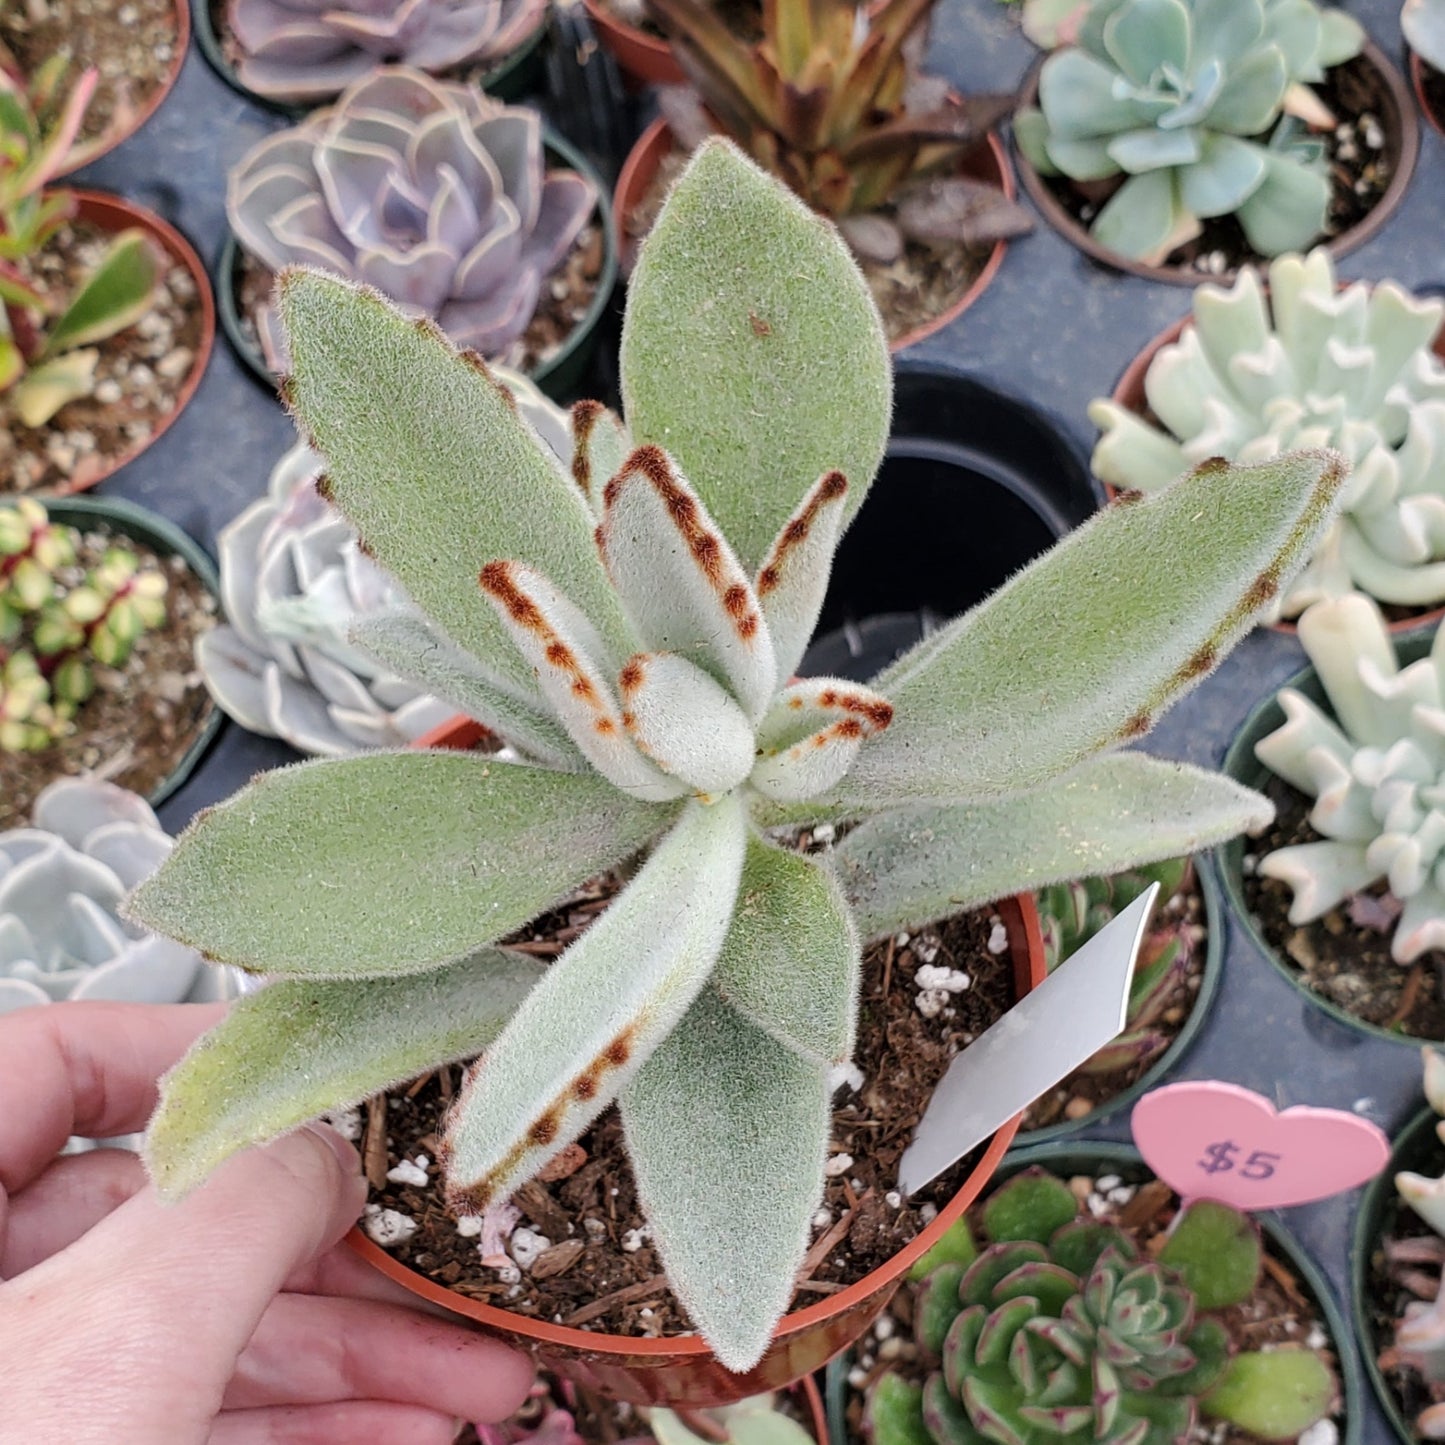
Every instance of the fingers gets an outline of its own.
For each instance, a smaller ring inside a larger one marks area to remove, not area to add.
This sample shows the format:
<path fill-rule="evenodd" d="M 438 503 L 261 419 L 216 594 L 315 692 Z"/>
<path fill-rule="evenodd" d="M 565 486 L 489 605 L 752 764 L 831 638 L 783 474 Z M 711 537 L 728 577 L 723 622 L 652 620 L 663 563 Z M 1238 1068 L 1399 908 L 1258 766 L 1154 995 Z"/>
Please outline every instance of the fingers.
<path fill-rule="evenodd" d="M 410 1309 L 372 1302 L 283 1294 L 271 1305 L 242 1357 L 224 1399 L 227 1409 L 286 1404 L 309 1405 L 356 1399 L 386 1400 L 402 1404 L 427 1405 L 451 1417 L 490 1421 L 506 1417 L 523 1403 L 535 1373 L 527 1358 L 478 1331 L 425 1316 Z"/>
<path fill-rule="evenodd" d="M 0 1279 L 11 1278 L 66 1248 L 145 1185 L 145 1172 L 138 1157 L 128 1150 L 107 1148 L 59 1158 L 9 1202 L 8 1229 L 0 1234 Z"/>
<path fill-rule="evenodd" d="M 222 1017 L 223 1005 L 152 1006 L 94 1002 L 76 1002 L 22 1010 L 0 1017 L 0 1095 L 8 1104 L 0 1114 L 0 1191 L 14 1194 L 29 1184 L 63 1147 L 69 1136 L 110 1137 L 143 1129 L 156 1104 L 156 1079 L 182 1055 L 197 1035 Z"/>
<path fill-rule="evenodd" d="M 450 1445 L 458 1432 L 457 1421 L 431 1410 L 412 1406 L 365 1402 L 333 1405 L 263 1408 L 224 1413 L 217 1420 L 206 1445 L 362 1445 Z"/>

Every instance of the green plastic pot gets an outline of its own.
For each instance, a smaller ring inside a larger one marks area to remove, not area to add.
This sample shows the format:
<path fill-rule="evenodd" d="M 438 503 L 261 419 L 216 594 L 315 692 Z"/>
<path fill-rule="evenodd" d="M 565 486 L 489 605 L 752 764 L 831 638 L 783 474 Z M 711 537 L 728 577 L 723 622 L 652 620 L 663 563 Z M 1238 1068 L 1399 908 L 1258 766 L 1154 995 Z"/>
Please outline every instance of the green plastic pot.
<path fill-rule="evenodd" d="M 236 92 L 256 104 L 293 120 L 299 119 L 330 100 L 319 100 L 313 104 L 286 102 L 263 96 L 243 84 L 235 68 L 226 57 L 211 15 L 209 0 L 190 0 L 191 29 L 204 58 L 220 78 Z M 512 101 L 536 89 L 542 67 L 542 46 L 547 34 L 547 21 L 544 13 L 532 34 L 480 78 L 481 89 L 500 100 Z"/>
<path fill-rule="evenodd" d="M 598 327 L 610 303 L 618 275 L 616 230 L 609 191 L 598 172 L 586 157 L 559 134 L 544 124 L 543 133 L 546 152 L 563 166 L 581 172 L 596 187 L 603 231 L 604 256 L 596 290 L 584 315 L 560 349 L 526 375 L 554 400 L 569 400 L 584 375 L 596 346 Z M 215 290 L 222 329 L 235 352 L 256 378 L 272 388 L 278 381 L 267 365 L 259 344 L 243 328 L 237 287 L 243 252 L 233 232 L 228 231 L 216 265 Z"/>
<path fill-rule="evenodd" d="M 1194 874 L 1203 899 L 1206 931 L 1206 948 L 1200 987 L 1191 1013 L 1174 1039 L 1132 1086 L 1111 1098 L 1080 1120 L 1060 1122 L 1034 1130 L 1020 1130 L 1014 1150 L 1021 1151 L 1072 1138 L 1102 1121 L 1129 1108 L 1181 1064 L 1203 1028 L 1222 981 L 1224 966 L 1224 930 L 1219 888 L 1212 865 L 1212 853 L 1206 852 L 1194 856 Z"/>
<path fill-rule="evenodd" d="M 1285 1259 L 1313 1298 L 1333 1342 L 1337 1358 L 1344 1417 L 1340 1425 L 1340 1445 L 1363 1445 L 1361 1371 L 1347 1320 L 1319 1269 L 1270 1211 L 1254 1214 L 1271 1252 Z M 1109 1171 L 1134 1184 L 1154 1178 L 1137 1150 L 1124 1145 L 1092 1141 L 1062 1141 L 1011 1150 L 995 1175 L 993 1189 L 1027 1168 L 1038 1166 L 1060 1177 Z M 854 1445 L 844 1427 L 850 1354 L 829 1362 L 824 1385 L 831 1445 Z"/>
<path fill-rule="evenodd" d="M 201 546 L 181 529 L 150 509 L 120 498 L 102 498 L 88 495 L 43 499 L 43 504 L 51 518 L 77 528 L 103 527 L 113 533 L 141 543 L 160 554 L 180 556 L 220 604 L 219 580 L 215 564 Z M 223 712 L 215 704 L 202 729 L 170 773 L 148 795 L 149 804 L 157 806 L 168 798 L 188 779 L 226 721 Z M 0 506 L 15 499 L 0 497 Z"/>
<path fill-rule="evenodd" d="M 1227 899 L 1240 926 L 1257 949 L 1296 990 L 1313 1005 L 1346 1026 L 1379 1039 L 1417 1049 L 1425 1039 L 1395 1032 L 1362 1020 L 1303 985 L 1301 972 L 1281 957 L 1264 936 L 1249 909 L 1243 888 L 1243 857 L 1247 840 L 1237 836 L 1217 850 Z M 1250 788 L 1262 790 L 1273 774 L 1254 754 L 1255 744 L 1286 721 L 1275 693 L 1257 706 L 1250 714 L 1226 754 L 1224 769 L 1232 778 Z M 1402 667 L 1428 654 L 1436 629 L 1431 624 L 1392 638 Z M 1328 710 L 1328 701 L 1312 665 L 1291 676 L 1282 686 L 1291 687 Z"/>
<path fill-rule="evenodd" d="M 1378 1335 L 1367 1302 L 1371 1258 L 1380 1240 L 1391 1230 L 1405 1207 L 1394 1188 L 1394 1177 L 1398 1171 L 1411 1170 L 1427 1174 L 1437 1174 L 1445 1163 L 1445 1149 L 1435 1131 L 1440 1117 L 1428 1106 L 1410 1120 L 1395 1141 L 1388 1167 L 1370 1183 L 1363 1196 L 1356 1220 L 1351 1261 L 1352 1301 L 1356 1337 L 1382 1412 L 1403 1445 L 1415 1445 L 1420 1439 L 1404 1415 L 1396 1395 L 1376 1362 L 1385 1342 Z"/>

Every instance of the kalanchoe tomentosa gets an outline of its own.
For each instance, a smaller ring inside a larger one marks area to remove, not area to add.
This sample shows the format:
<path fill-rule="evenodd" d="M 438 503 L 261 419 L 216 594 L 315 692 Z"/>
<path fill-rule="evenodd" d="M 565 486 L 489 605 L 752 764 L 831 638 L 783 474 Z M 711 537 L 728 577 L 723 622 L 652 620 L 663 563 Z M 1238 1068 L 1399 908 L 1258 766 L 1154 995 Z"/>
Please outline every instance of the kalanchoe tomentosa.
<path fill-rule="evenodd" d="M 306 764 L 267 775 L 196 823 L 131 904 L 136 917 L 225 961 L 282 979 L 246 1000 L 170 1075 L 147 1145 L 151 1171 L 167 1195 L 188 1190 L 231 1151 L 450 1059 L 479 1057 L 445 1132 L 446 1182 L 455 1207 L 475 1211 L 516 1188 L 617 1100 L 647 1221 L 675 1292 L 721 1361 L 737 1370 L 756 1363 L 789 1299 L 824 1181 L 830 1067 L 851 1051 L 861 938 L 936 917 L 1096 866 L 1123 867 L 1207 844 L 1270 812 L 1260 798 L 1215 775 L 1107 749 L 1138 736 L 1252 625 L 1262 598 L 1300 563 L 1328 519 L 1342 471 L 1331 453 L 1271 462 L 1236 489 L 1185 480 L 1162 497 L 1105 512 L 865 687 L 832 679 L 791 680 L 819 613 L 834 545 L 878 468 L 888 431 L 892 369 L 876 307 L 837 232 L 723 141 L 702 146 L 666 202 L 629 287 L 620 369 L 628 427 L 594 403 L 579 403 L 569 475 L 480 366 L 373 295 L 315 272 L 288 272 L 279 288 L 294 366 L 285 390 L 327 461 L 331 498 L 425 613 L 358 627 L 356 641 L 427 689 L 450 694 L 533 762 L 509 764 L 467 753 L 398 752 Z M 646 856 L 606 912 L 538 978 L 535 961 L 491 946 L 581 884 L 641 852 Z M 860 820 L 824 865 L 773 843 L 762 828 L 823 818 Z"/>
<path fill-rule="evenodd" d="M 1364 35 L 1357 23 L 1337 11 L 1322 11 L 1303 0 L 1093 0 L 1079 28 L 1078 43 L 1052 53 L 1039 76 L 1039 108 L 1018 113 L 1014 130 L 1022 152 L 1041 174 L 1092 182 L 1127 176 L 1089 227 L 1096 240 L 1129 258 L 1156 262 L 1199 234 L 1203 219 L 1234 214 L 1253 249 L 1268 256 L 1309 245 L 1324 229 L 1329 190 L 1321 143 L 1301 134 L 1292 109 L 1317 124 L 1332 119 L 1297 81 L 1314 79 L 1359 51 Z"/>
<path fill-rule="evenodd" d="M 1030 229 L 1030 216 L 994 186 L 955 174 L 962 159 L 985 142 L 985 133 L 1012 105 L 1011 95 L 954 97 L 944 81 L 918 75 L 913 57 L 935 0 L 890 0 L 875 9 L 844 0 L 777 0 L 762 7 L 762 38 L 755 43 L 743 40 L 722 20 L 709 0 L 647 0 L 649 10 L 667 33 L 675 55 L 695 88 L 666 88 L 659 102 L 678 139 L 689 149 L 718 127 L 817 210 L 834 218 L 857 251 L 885 263 L 898 258 L 905 239 L 981 246 Z M 879 212 L 896 202 L 890 216 Z"/>
<path fill-rule="evenodd" d="M 79 535 L 75 529 L 51 522 L 44 508 L 33 499 L 21 498 L 13 508 L 0 509 L 0 751 L 42 750 L 73 729 L 73 718 L 94 690 L 93 663 L 114 667 L 124 664 L 140 634 L 163 623 L 166 578 L 154 568 L 142 569 L 135 553 L 120 542 L 107 548 L 98 566 L 72 579 Z"/>
<path fill-rule="evenodd" d="M 76 146 L 76 137 L 99 76 L 93 69 L 81 73 L 67 92 L 60 89 L 67 61 L 61 55 L 42 65 L 29 83 L 0 55 L 0 393 L 9 392 L 12 413 L 25 427 L 41 427 L 69 402 L 90 393 L 99 354 L 94 345 L 131 325 L 148 311 L 163 275 L 164 259 L 144 231 L 133 227 L 114 236 L 70 296 L 58 296 L 38 284 L 28 263 L 77 212 L 74 193 L 43 189 L 60 171 L 85 159 L 89 149 Z"/>
<path fill-rule="evenodd" d="M 375 747 L 404 745 L 460 710 L 459 705 L 441 701 L 379 666 L 351 641 L 350 630 L 359 618 L 408 605 L 402 588 L 361 551 L 352 525 L 322 498 L 317 488 L 325 466 L 304 442 L 287 452 L 272 471 L 268 493 L 237 516 L 217 537 L 221 592 L 227 623 L 203 634 L 196 643 L 196 661 L 215 700 L 234 720 L 256 733 L 280 737 L 304 753 L 338 755 Z M 515 398 L 522 413 L 564 463 L 571 462 L 569 418 L 523 377 L 497 369 L 495 373 Z"/>
<path fill-rule="evenodd" d="M 592 183 L 576 171 L 546 169 L 540 117 L 528 108 L 504 106 L 471 87 L 441 82 L 411 68 L 395 67 L 375 71 L 350 87 L 337 102 L 257 144 L 228 178 L 227 214 L 243 248 L 273 271 L 290 264 L 310 264 L 371 285 L 413 313 L 435 317 L 453 342 L 503 359 L 532 319 L 543 285 L 570 250 L 600 200 Z M 273 311 L 267 306 L 257 317 L 268 365 L 285 370 L 284 349 Z"/>
<path fill-rule="evenodd" d="M 432 73 L 500 61 L 530 37 L 545 20 L 546 0 L 354 0 L 350 4 L 329 0 L 228 0 L 226 19 L 241 54 L 237 70 L 243 84 L 257 93 L 282 102 L 313 102 L 331 98 L 380 65 L 394 62 Z"/>
<path fill-rule="evenodd" d="M 918 1288 L 914 1318 L 919 1345 L 936 1367 L 922 1388 L 891 1374 L 883 1377 L 869 1398 L 864 1422 L 872 1445 L 974 1445 L 983 1439 L 1005 1445 L 1175 1445 L 1187 1439 L 1199 1411 L 1266 1439 L 1293 1439 L 1328 1412 L 1338 1391 L 1331 1372 L 1316 1353 L 1295 1346 L 1232 1356 L 1225 1328 L 1205 1313 L 1241 1303 L 1258 1284 L 1262 1253 L 1257 1229 L 1248 1217 L 1223 1204 L 1203 1200 L 1186 1208 L 1157 1257 L 1144 1259 L 1124 1230 L 1080 1212 L 1068 1185 L 1035 1167 L 1020 1174 L 995 1193 L 981 1211 L 985 1246 L 968 1264 L 968 1225 L 960 1220 L 960 1260 L 939 1266 Z"/>
<path fill-rule="evenodd" d="M 1299 635 L 1325 692 L 1332 714 L 1290 687 L 1277 694 L 1287 722 L 1256 744 L 1257 757 L 1292 786 L 1317 799 L 1307 816 L 1323 839 L 1277 849 L 1260 857 L 1258 873 L 1286 882 L 1294 892 L 1288 921 L 1297 925 L 1319 918 L 1346 899 L 1383 880 L 1403 907 L 1393 930 L 1391 956 L 1404 963 L 1445 945 L 1445 737 L 1441 724 L 1445 714 L 1445 636 L 1438 628 L 1430 654 L 1402 669 L 1380 610 L 1365 597 L 1351 595 L 1314 605 L 1300 618 Z"/>
<path fill-rule="evenodd" d="M 1194 874 L 1188 858 L 1176 858 L 1121 873 L 1059 883 L 1039 892 L 1037 898 L 1046 965 L 1051 973 L 1156 881 L 1160 884 L 1160 897 L 1154 908 L 1136 959 L 1125 1030 L 1081 1066 L 1080 1073 L 1102 1076 L 1146 1064 L 1168 1047 L 1169 1034 L 1160 1027 L 1166 1004 L 1181 980 L 1187 975 L 1200 928 L 1189 920 L 1186 909 Z"/>
<path fill-rule="evenodd" d="M 1445 71 L 1445 0 L 1405 0 L 1401 13 L 1401 26 L 1407 41 L 1412 49 L 1435 69 Z"/>
<path fill-rule="evenodd" d="M 1337 522 L 1281 602 L 1281 614 L 1293 617 L 1316 600 L 1357 590 L 1389 603 L 1429 607 L 1445 600 L 1445 364 L 1432 349 L 1445 317 L 1445 302 L 1418 299 L 1393 282 L 1338 288 L 1329 252 L 1320 247 L 1304 257 L 1288 254 L 1270 263 L 1268 299 L 1254 271 L 1246 268 L 1228 291 L 1208 284 L 1195 291 L 1193 324 L 1151 361 L 1145 383 L 1146 399 L 1162 430 L 1111 400 L 1095 400 L 1088 412 L 1103 433 L 1092 458 L 1095 473 L 1114 486 L 1148 492 L 1166 485 L 1186 466 L 1217 455 L 1248 464 L 1300 446 L 1328 446 L 1342 452 L 1353 466 Z"/>

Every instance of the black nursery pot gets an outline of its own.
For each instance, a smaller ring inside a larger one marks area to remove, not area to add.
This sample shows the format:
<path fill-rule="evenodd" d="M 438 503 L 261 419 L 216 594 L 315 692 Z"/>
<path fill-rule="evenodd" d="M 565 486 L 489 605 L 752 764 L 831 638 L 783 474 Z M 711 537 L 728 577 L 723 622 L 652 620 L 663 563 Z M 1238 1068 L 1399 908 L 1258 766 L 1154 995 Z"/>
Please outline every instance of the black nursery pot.
<path fill-rule="evenodd" d="M 1217 849 L 1222 877 L 1232 912 L 1252 944 L 1311 1004 L 1350 1028 L 1379 1039 L 1416 1048 L 1429 1040 L 1396 1032 L 1365 1021 L 1304 985 L 1301 971 L 1286 961 L 1265 937 L 1249 907 L 1243 887 L 1243 856 L 1251 841 L 1240 834 Z M 1275 693 L 1255 707 L 1230 746 L 1224 761 L 1224 771 L 1245 786 L 1262 791 L 1274 774 L 1255 756 L 1255 744 L 1285 723 L 1285 718 Z M 1420 630 L 1392 637 L 1401 668 L 1428 654 L 1437 628 L 1431 624 Z M 1299 692 L 1329 712 L 1329 702 L 1312 664 L 1293 675 L 1283 685 Z"/>
<path fill-rule="evenodd" d="M 1440 1118 L 1429 1106 L 1411 1119 L 1395 1141 L 1388 1167 L 1370 1183 L 1362 1199 L 1356 1221 L 1351 1261 L 1352 1300 L 1356 1337 L 1382 1412 L 1404 1445 L 1413 1445 L 1420 1439 L 1403 1412 L 1400 1400 L 1376 1362 L 1386 1343 L 1379 1332 L 1370 1296 L 1373 1256 L 1386 1233 L 1391 1232 L 1401 1214 L 1408 1209 L 1395 1190 L 1394 1176 L 1404 1170 L 1436 1175 L 1445 1163 L 1445 1149 L 1435 1131 Z"/>
<path fill-rule="evenodd" d="M 1102 500 L 1083 459 L 1038 411 L 949 368 L 905 362 L 897 366 L 893 428 L 880 471 L 837 552 L 815 638 L 800 668 L 803 673 L 869 678 L 930 631 L 975 605 L 1096 510 Z"/>
<path fill-rule="evenodd" d="M 1287 1261 L 1308 1292 L 1334 1345 L 1344 1417 L 1339 1421 L 1339 1445 L 1364 1445 L 1361 1371 L 1352 1342 L 1351 1328 L 1320 1270 L 1271 1211 L 1253 1214 L 1263 1234 L 1268 1252 Z M 1122 1144 L 1091 1141 L 1061 1141 L 1011 1149 L 996 1172 L 984 1197 L 1027 1168 L 1039 1167 L 1060 1178 L 1084 1174 L 1116 1173 L 1128 1184 L 1140 1184 L 1155 1178 L 1136 1149 Z M 857 1437 L 850 1437 L 846 1428 L 847 1373 L 852 1359 L 851 1351 L 830 1362 L 824 1383 L 831 1445 L 864 1445 Z"/>

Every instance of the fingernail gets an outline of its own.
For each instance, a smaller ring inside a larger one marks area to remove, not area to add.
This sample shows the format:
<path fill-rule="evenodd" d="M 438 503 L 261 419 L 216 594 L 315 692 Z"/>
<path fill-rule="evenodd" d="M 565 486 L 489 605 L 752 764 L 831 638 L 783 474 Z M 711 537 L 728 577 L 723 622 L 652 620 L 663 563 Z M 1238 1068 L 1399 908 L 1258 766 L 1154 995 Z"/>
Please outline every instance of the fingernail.
<path fill-rule="evenodd" d="M 334 1129 L 327 1125 L 313 1122 L 306 1125 L 305 1129 L 323 1141 L 335 1156 L 344 1174 L 355 1175 L 360 1173 L 361 1163 L 360 1157 L 353 1145 Z"/>

